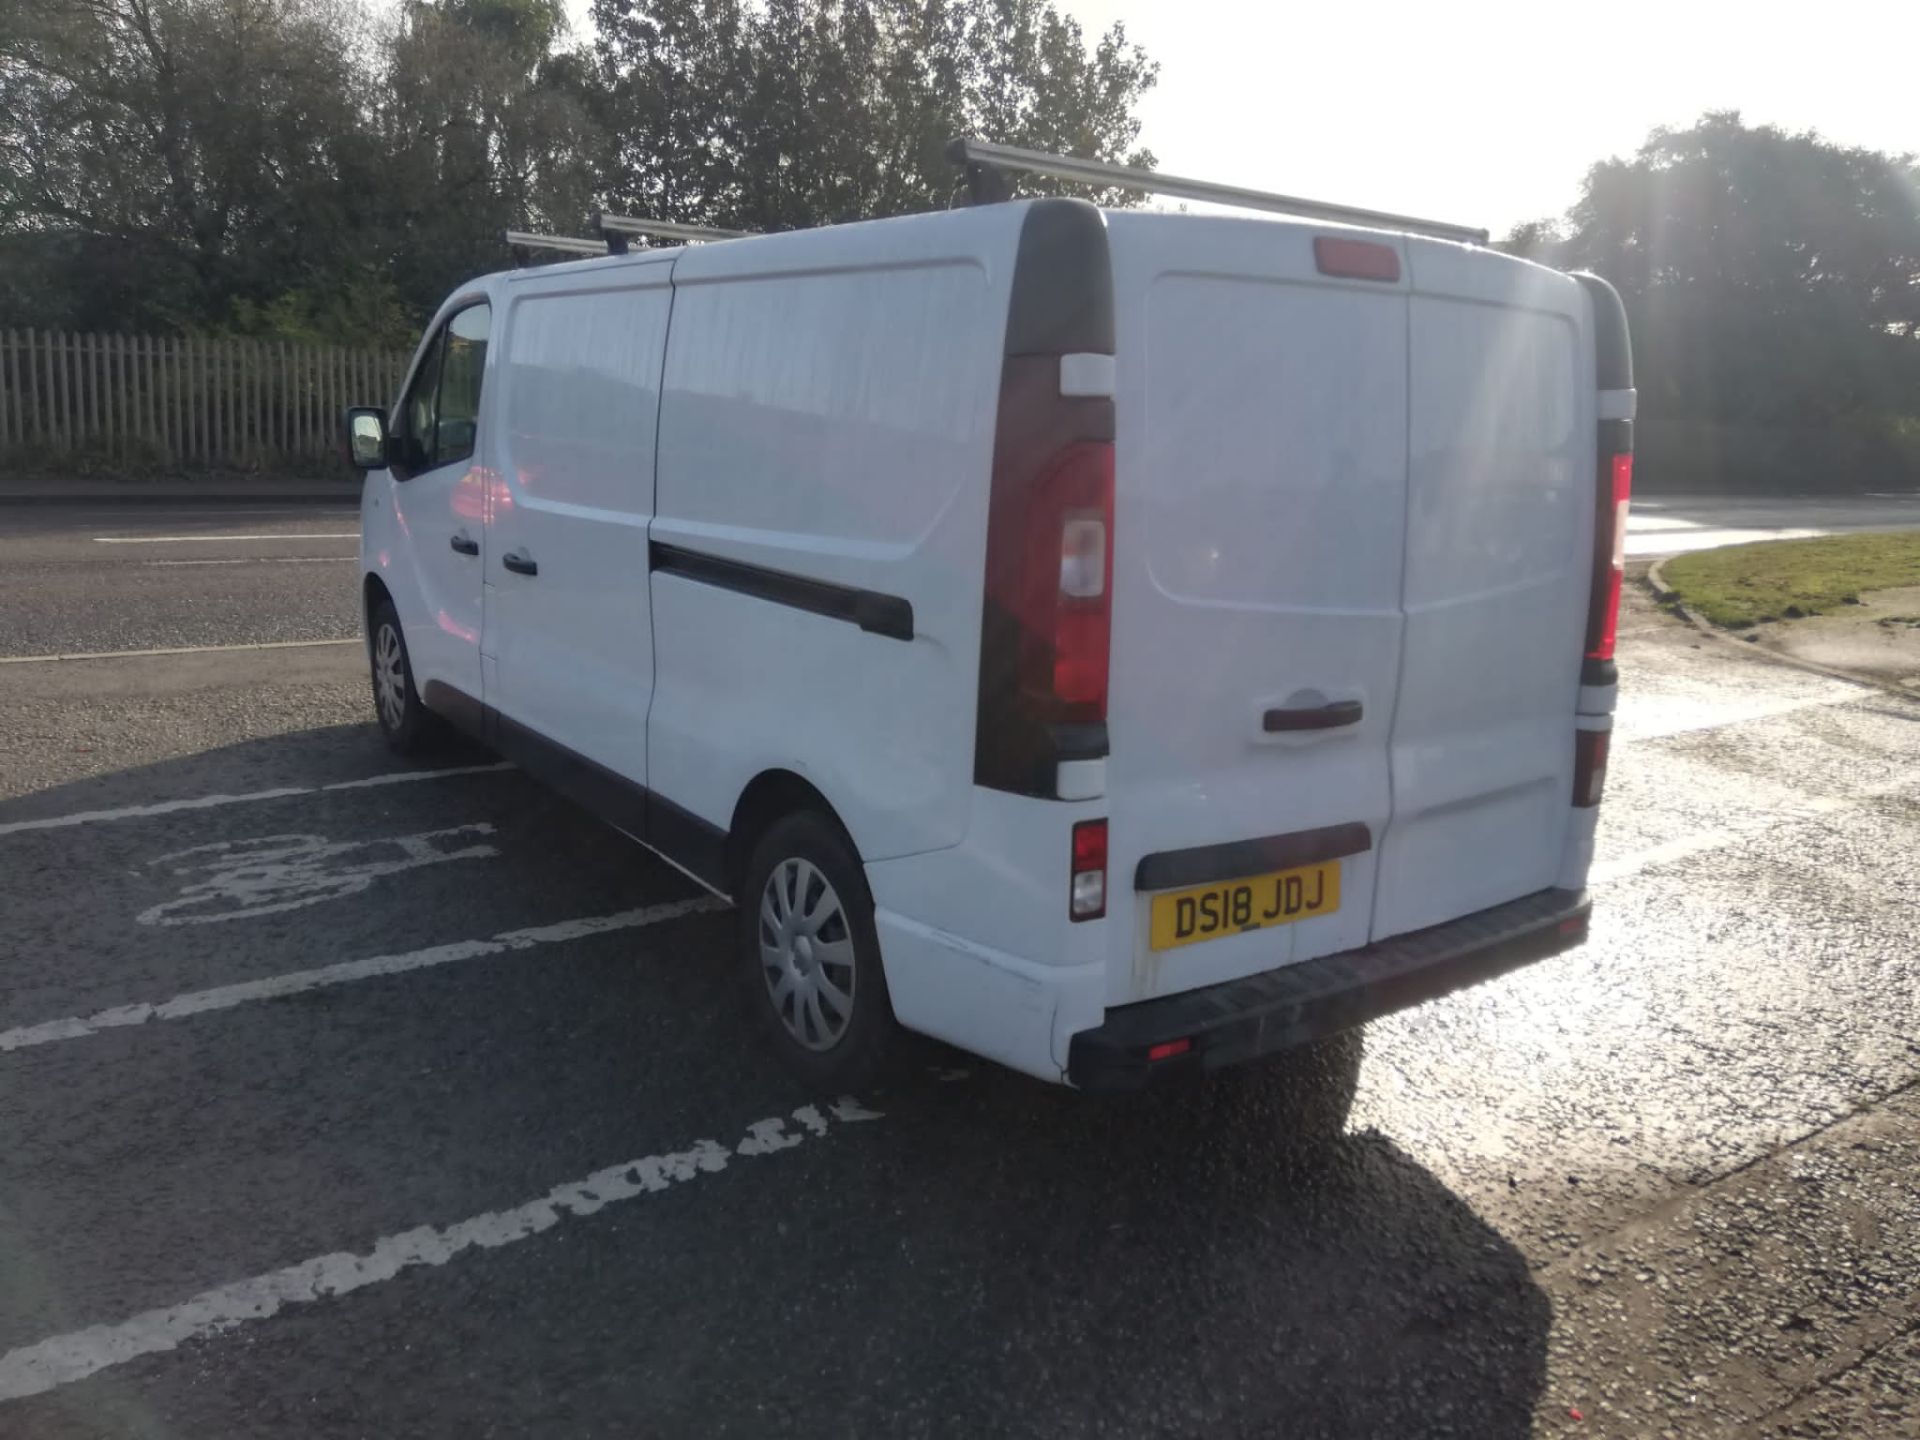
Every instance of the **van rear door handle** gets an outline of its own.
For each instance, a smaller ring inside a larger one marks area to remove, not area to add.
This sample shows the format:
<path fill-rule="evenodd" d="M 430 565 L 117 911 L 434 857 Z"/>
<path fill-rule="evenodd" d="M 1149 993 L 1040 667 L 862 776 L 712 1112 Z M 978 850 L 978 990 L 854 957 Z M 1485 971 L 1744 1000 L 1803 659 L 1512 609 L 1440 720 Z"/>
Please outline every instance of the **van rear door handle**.
<path fill-rule="evenodd" d="M 1263 717 L 1263 728 L 1266 733 L 1279 733 L 1326 730 L 1358 724 L 1364 715 L 1362 701 L 1349 699 L 1318 706 L 1294 708 L 1274 708 L 1266 710 Z"/>
<path fill-rule="evenodd" d="M 476 556 L 479 552 L 479 543 L 462 532 L 454 534 L 450 539 L 450 548 L 457 553 L 469 556 Z"/>
<path fill-rule="evenodd" d="M 513 550 L 502 555 L 502 563 L 506 569 L 518 574 L 533 576 L 538 573 L 538 565 L 524 550 Z"/>

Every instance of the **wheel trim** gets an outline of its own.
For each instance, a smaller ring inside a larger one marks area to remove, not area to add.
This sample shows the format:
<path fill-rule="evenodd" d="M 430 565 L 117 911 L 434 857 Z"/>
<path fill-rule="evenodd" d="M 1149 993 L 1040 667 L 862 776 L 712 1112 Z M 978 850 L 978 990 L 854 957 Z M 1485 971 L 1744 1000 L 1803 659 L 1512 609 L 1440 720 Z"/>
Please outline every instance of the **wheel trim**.
<path fill-rule="evenodd" d="M 398 731 L 405 720 L 406 703 L 404 650 L 396 625 L 384 621 L 376 631 L 373 662 L 373 676 L 376 701 L 382 723 L 390 731 Z"/>
<path fill-rule="evenodd" d="M 769 1001 L 787 1035 L 814 1053 L 831 1050 L 844 1038 L 853 1016 L 857 979 L 854 947 L 845 907 L 827 877 L 810 861 L 794 856 L 774 866 L 761 893 L 758 921 L 760 958 Z"/>

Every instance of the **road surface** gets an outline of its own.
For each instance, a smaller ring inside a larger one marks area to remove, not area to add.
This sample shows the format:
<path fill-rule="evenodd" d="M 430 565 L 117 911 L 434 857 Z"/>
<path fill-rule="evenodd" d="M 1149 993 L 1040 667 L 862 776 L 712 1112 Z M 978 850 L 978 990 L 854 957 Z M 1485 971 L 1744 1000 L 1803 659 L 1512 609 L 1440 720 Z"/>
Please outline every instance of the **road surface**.
<path fill-rule="evenodd" d="M 1352 1133 L 1324 1154 L 1286 1143 L 1285 1096 L 1256 1083 L 1099 1104 L 929 1046 L 888 1086 L 852 1097 L 799 1092 L 755 1044 L 727 982 L 723 916 L 681 877 L 479 751 L 414 768 L 388 755 L 372 726 L 358 644 L 354 632 L 350 512 L 0 511 L 0 1275 L 0 1437 L 480 1435 L 1864 1436 L 1920 1434 L 1920 1041 L 1920 761 L 1913 703 L 1756 660 L 1631 602 L 1622 640 L 1623 701 L 1601 838 L 1592 942 L 1577 952 L 1374 1026 Z M 184 649 L 75 661 L 15 657 Z"/>
<path fill-rule="evenodd" d="M 1805 538 L 1861 530 L 1920 529 L 1920 493 L 1829 497 L 1697 497 L 1654 495 L 1634 498 L 1630 511 L 1627 548 L 1629 559 L 1648 559 L 1695 550 L 1773 539 Z"/>

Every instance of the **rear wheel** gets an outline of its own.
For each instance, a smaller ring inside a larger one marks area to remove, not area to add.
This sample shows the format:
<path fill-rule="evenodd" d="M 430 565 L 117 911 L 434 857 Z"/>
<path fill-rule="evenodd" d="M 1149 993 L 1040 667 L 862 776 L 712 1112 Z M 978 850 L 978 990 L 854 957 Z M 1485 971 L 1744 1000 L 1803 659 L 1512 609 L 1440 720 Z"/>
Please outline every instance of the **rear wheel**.
<path fill-rule="evenodd" d="M 748 1001 L 788 1069 L 819 1088 L 858 1089 L 880 1073 L 897 1031 L 881 963 L 872 903 L 860 862 L 841 828 L 821 813 L 799 812 L 773 823 L 755 846 L 739 891 L 737 945 Z"/>
<path fill-rule="evenodd" d="M 402 755 L 416 755 L 433 747 L 444 735 L 437 717 L 425 709 L 418 696 L 403 631 L 391 600 L 380 599 L 369 614 L 369 653 L 373 695 L 378 723 L 389 747 Z"/>

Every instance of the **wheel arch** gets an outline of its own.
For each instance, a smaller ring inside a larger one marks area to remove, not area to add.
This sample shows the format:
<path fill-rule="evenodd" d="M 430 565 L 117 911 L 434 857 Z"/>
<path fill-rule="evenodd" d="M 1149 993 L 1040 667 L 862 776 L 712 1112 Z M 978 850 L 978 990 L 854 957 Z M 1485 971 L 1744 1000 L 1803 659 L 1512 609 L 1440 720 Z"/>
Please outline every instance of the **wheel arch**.
<path fill-rule="evenodd" d="M 839 830 L 858 860 L 861 853 L 840 815 L 819 788 L 794 771 L 782 767 L 762 771 L 745 787 L 736 803 L 724 842 L 722 865 L 727 890 L 738 903 L 740 887 L 755 844 L 771 825 L 790 814 L 808 810 L 820 813 Z"/>
<path fill-rule="evenodd" d="M 370 571 L 363 576 L 362 593 L 362 611 L 363 635 L 370 643 L 372 613 L 379 603 L 383 601 L 394 606 L 397 616 L 398 606 L 385 583 L 377 573 Z"/>

